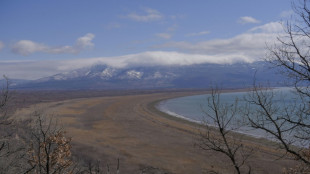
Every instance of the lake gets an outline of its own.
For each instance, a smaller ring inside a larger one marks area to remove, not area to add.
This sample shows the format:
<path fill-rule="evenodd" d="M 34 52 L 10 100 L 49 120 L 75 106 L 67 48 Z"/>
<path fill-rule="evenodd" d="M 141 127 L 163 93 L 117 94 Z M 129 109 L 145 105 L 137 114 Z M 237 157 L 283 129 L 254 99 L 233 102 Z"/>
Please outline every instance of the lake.
<path fill-rule="evenodd" d="M 159 110 L 173 116 L 177 117 L 194 122 L 200 123 L 204 120 L 207 119 L 206 115 L 203 111 L 207 111 L 208 97 L 210 97 L 210 94 L 206 94 L 204 95 L 199 95 L 182 97 L 170 99 L 161 102 L 156 106 Z M 294 104 L 301 104 L 300 100 L 292 91 L 294 90 L 291 88 L 278 88 L 273 90 L 275 96 L 273 100 L 274 105 L 282 109 L 286 106 Z M 233 92 L 229 93 L 221 93 L 220 99 L 222 103 L 230 105 L 235 103 L 236 98 L 238 98 L 238 105 L 240 106 L 245 105 L 244 97 L 249 93 L 247 92 Z M 258 137 L 264 137 L 269 138 L 264 131 L 256 130 L 246 126 L 245 126 L 237 131 L 247 134 Z M 241 115 L 237 115 L 237 117 L 241 117 Z M 243 118 L 239 118 L 240 120 Z"/>

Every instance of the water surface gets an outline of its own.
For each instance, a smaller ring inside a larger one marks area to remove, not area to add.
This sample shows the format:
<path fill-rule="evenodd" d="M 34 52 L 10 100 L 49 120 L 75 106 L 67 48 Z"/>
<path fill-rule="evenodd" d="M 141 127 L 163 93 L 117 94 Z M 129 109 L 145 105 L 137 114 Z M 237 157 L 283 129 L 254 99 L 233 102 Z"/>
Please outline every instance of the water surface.
<path fill-rule="evenodd" d="M 198 95 L 182 97 L 170 99 L 160 102 L 157 106 L 158 109 L 170 115 L 174 116 L 194 122 L 200 123 L 207 119 L 205 112 L 208 112 L 208 106 L 207 108 L 209 94 L 205 94 L 203 95 Z M 296 95 L 294 95 L 292 88 L 278 88 L 273 90 L 274 96 L 273 101 L 274 105 L 282 108 L 288 105 L 295 103 L 301 103 Z M 238 101 L 238 106 L 242 106 L 245 105 L 244 97 L 249 94 L 247 92 L 232 92 L 228 93 L 221 93 L 220 98 L 221 103 L 230 105 L 235 104 L 236 98 Z M 256 130 L 246 126 L 243 126 L 237 131 L 254 136 L 261 137 L 265 137 L 268 135 L 264 131 Z M 236 117 L 237 120 L 242 120 L 242 115 L 238 114 Z"/>

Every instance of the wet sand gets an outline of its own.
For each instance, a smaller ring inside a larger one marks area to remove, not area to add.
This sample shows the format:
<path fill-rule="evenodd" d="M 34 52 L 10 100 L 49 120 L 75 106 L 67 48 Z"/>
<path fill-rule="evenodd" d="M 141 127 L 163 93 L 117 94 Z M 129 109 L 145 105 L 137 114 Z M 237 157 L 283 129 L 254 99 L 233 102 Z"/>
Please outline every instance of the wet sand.
<path fill-rule="evenodd" d="M 30 114 L 33 110 L 38 110 L 44 113 L 56 115 L 62 125 L 67 132 L 68 136 L 72 137 L 74 153 L 79 154 L 80 158 L 86 159 L 99 160 L 105 167 L 108 162 L 113 170 L 116 166 L 117 158 L 120 158 L 120 163 L 121 173 L 141 173 L 140 170 L 144 168 L 150 167 L 171 173 L 206 173 L 211 170 L 218 171 L 224 173 L 232 173 L 232 167 L 229 160 L 224 156 L 215 152 L 208 151 L 204 151 L 194 146 L 196 139 L 198 125 L 169 116 L 155 109 L 154 104 L 158 101 L 175 97 L 206 93 L 201 91 L 199 92 L 170 92 L 150 94 L 117 96 L 75 99 L 69 100 L 46 103 L 40 103 L 18 111 L 17 116 Z M 281 173 L 284 167 L 292 165 L 291 161 L 285 159 L 277 160 L 280 154 L 278 150 L 270 146 L 268 141 L 261 139 L 257 139 L 248 137 L 245 144 L 250 148 L 256 149 L 249 160 L 253 173 Z"/>

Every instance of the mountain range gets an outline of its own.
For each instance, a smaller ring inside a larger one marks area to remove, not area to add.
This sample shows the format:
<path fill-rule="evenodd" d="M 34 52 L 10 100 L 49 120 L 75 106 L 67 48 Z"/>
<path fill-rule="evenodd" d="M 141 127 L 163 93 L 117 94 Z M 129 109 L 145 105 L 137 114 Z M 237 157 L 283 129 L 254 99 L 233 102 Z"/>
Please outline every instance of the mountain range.
<path fill-rule="evenodd" d="M 145 67 L 141 66 L 120 68 L 117 68 L 101 64 L 96 65 L 58 74 L 43 78 L 29 81 L 25 80 L 13 80 L 12 87 L 16 89 L 49 90 L 73 90 L 92 89 L 96 90 L 105 89 L 157 89 L 168 88 L 187 89 L 185 88 L 198 89 L 207 88 L 211 85 L 217 85 L 223 88 L 238 88 L 249 87 L 253 84 L 254 80 L 258 83 L 270 83 L 271 86 L 279 86 L 283 77 L 274 69 L 269 68 L 268 63 L 259 61 L 260 62 L 248 63 L 220 64 L 209 64 L 211 63 L 182 66 L 149 66 Z"/>

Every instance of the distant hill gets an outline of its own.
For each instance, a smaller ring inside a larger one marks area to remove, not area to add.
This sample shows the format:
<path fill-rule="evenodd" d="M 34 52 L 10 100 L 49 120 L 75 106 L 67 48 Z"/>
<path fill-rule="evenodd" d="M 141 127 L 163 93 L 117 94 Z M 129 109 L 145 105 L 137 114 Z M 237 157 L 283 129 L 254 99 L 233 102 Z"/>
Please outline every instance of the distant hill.
<path fill-rule="evenodd" d="M 22 89 L 59 90 L 98 89 L 149 89 L 172 88 L 192 88 L 196 89 L 203 88 L 207 88 L 211 85 L 217 85 L 223 88 L 235 88 L 248 87 L 252 86 L 255 77 L 257 83 L 270 83 L 271 86 L 280 86 L 279 82 L 282 82 L 282 76 L 277 73 L 276 70 L 269 68 L 267 62 L 256 62 L 252 63 L 218 64 L 204 64 L 184 66 L 160 66 L 136 67 L 116 68 L 105 65 L 96 65 L 91 67 L 78 69 L 72 71 L 51 76 L 32 81 L 24 81 L 24 83 L 19 83 L 13 86 L 16 89 Z"/>

